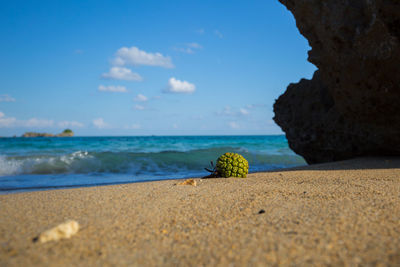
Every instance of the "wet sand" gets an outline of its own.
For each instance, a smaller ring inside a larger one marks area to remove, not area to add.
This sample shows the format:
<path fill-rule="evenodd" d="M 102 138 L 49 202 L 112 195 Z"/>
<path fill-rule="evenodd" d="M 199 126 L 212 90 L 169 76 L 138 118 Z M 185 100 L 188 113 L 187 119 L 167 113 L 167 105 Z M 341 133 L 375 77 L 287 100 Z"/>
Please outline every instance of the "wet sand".
<path fill-rule="evenodd" d="M 302 266 L 319 265 L 354 266 L 382 265 L 400 265 L 400 158 L 366 158 L 348 161 L 310 166 L 301 168 L 252 174 L 246 179 L 195 179 L 198 186 L 180 186 L 173 180 L 133 184 L 0 195 L 0 266 L 67 266 L 120 265 L 139 266 L 228 266 L 298 265 Z M 74 237 L 54 242 L 41 243 L 31 241 L 38 234 L 69 219 L 78 220 L 81 230 Z"/>

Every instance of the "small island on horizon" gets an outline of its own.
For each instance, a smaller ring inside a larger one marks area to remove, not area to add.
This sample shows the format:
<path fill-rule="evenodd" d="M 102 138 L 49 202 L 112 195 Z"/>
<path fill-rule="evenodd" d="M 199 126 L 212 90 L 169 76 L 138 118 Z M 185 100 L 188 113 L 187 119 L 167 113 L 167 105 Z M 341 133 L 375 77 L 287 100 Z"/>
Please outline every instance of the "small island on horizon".
<path fill-rule="evenodd" d="M 43 133 L 31 132 L 27 132 L 22 135 L 22 137 L 72 137 L 74 136 L 74 132 L 70 129 L 65 129 L 64 131 L 58 134 Z"/>

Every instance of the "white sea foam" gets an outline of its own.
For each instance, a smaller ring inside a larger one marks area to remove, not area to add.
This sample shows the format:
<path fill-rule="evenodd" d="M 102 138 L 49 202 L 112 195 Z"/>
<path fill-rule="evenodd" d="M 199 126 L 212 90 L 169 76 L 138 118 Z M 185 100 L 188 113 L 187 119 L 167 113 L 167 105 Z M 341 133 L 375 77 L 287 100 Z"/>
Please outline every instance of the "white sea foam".
<path fill-rule="evenodd" d="M 61 161 L 69 165 L 73 163 L 75 160 L 79 159 L 92 158 L 92 156 L 86 151 L 78 151 L 74 152 L 72 154 L 64 155 L 59 158 L 60 160 Z"/>
<path fill-rule="evenodd" d="M 0 155 L 0 176 L 11 175 L 17 174 L 21 172 L 22 164 L 22 162 L 14 160 L 8 160 L 7 157 Z"/>
<path fill-rule="evenodd" d="M 91 159 L 94 157 L 86 151 L 77 151 L 70 154 L 58 156 L 43 156 L 21 157 L 7 157 L 0 154 L 0 176 L 23 174 L 36 174 L 55 173 L 74 172 L 74 169 L 85 169 L 85 159 Z M 93 162 L 91 165 L 93 166 Z"/>

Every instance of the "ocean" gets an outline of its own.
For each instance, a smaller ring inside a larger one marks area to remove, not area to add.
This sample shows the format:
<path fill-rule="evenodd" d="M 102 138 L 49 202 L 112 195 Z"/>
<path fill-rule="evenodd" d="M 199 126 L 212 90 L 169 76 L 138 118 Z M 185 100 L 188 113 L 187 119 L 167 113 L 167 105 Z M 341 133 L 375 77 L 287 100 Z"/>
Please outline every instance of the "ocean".
<path fill-rule="evenodd" d="M 222 154 L 226 152 L 234 152 L 242 154 L 249 162 L 251 172 L 267 171 L 281 168 L 297 166 L 306 164 L 302 158 L 290 150 L 285 135 L 275 136 L 156 136 L 134 137 L 93 137 L 51 138 L 0 138 L 0 194 L 27 191 L 115 184 L 195 177 L 202 177 L 210 174 L 203 168 L 210 167 L 210 161 L 215 161 Z"/>

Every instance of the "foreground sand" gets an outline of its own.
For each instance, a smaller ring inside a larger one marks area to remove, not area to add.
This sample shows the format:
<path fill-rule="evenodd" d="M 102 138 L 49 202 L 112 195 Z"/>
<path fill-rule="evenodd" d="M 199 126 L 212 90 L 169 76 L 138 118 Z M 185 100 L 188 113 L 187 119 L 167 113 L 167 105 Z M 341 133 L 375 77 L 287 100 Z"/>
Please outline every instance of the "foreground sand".
<path fill-rule="evenodd" d="M 156 265 L 176 266 L 227 265 L 234 262 L 234 266 L 296 265 L 338 265 L 343 266 L 400 265 L 400 158 L 383 159 L 360 159 L 338 163 L 310 166 L 303 169 L 251 174 L 248 179 L 217 179 L 197 180 L 198 186 L 176 186 L 177 181 L 167 181 L 111 186 L 24 193 L 0 196 L 0 266 L 21 266 L 44 265 L 48 266 L 129 265 L 151 266 Z M 83 228 L 70 239 L 42 244 L 32 242 L 32 238 L 41 232 L 68 219 L 76 219 Z M 266 212 L 259 214 L 260 209 Z"/>

